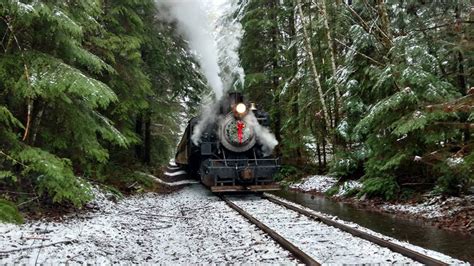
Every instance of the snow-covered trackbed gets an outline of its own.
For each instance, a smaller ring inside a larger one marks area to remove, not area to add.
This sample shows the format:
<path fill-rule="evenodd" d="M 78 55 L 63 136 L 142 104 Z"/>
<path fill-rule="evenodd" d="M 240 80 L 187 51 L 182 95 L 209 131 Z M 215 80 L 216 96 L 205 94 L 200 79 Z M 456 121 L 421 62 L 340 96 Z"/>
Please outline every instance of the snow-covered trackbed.
<path fill-rule="evenodd" d="M 61 221 L 31 221 L 19 226 L 0 223 L 0 264 L 70 264 L 163 264 L 167 265 L 186 264 L 212 264 L 249 263 L 294 264 L 298 262 L 290 254 L 264 233 L 235 212 L 222 201 L 201 185 L 196 184 L 167 195 L 149 193 L 124 199 L 116 203 L 105 200 L 99 202 L 99 210 L 66 217 Z"/>
<path fill-rule="evenodd" d="M 382 236 L 378 236 L 373 232 L 361 230 L 352 225 L 340 222 L 293 203 L 281 199 L 272 195 L 267 194 L 262 198 L 253 195 L 243 196 L 222 197 L 230 206 L 268 233 L 284 247 L 290 251 L 298 258 L 308 264 L 415 264 L 419 263 L 433 265 L 461 264 L 462 262 L 443 255 L 436 252 L 423 249 Z M 283 238 L 283 242 L 278 240 Z"/>
<path fill-rule="evenodd" d="M 57 221 L 30 221 L 20 226 L 14 225 L 0 224 L 0 264 L 82 264 L 86 263 L 99 264 L 213 264 L 246 263 L 295 264 L 299 262 L 291 253 L 201 185 L 194 184 L 168 195 L 148 193 L 123 199 L 117 203 L 103 199 L 96 202 L 99 211 L 74 214 Z M 369 263 L 386 264 L 417 263 L 412 260 L 397 253 L 317 221 L 294 211 L 253 195 L 240 195 L 229 198 L 236 204 L 320 263 L 325 264 L 356 264 Z M 434 257 L 446 263 L 459 265 L 464 263 L 434 251 L 427 250 L 405 243 L 401 244 L 426 255 Z M 398 241 L 370 232 L 373 234 L 397 243 Z M 366 230 L 355 225 L 347 223 L 355 228 Z"/>

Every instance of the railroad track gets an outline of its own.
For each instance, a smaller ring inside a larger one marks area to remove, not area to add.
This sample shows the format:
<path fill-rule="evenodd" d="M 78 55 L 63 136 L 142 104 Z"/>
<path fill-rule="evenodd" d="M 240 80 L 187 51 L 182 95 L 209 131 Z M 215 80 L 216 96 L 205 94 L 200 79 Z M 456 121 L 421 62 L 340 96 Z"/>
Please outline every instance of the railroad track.
<path fill-rule="evenodd" d="M 444 262 L 413 250 L 349 226 L 307 210 L 289 202 L 284 201 L 270 194 L 264 193 L 262 197 L 253 196 L 233 197 L 224 195 L 220 196 L 229 206 L 266 233 L 303 263 L 310 265 L 320 265 L 324 263 L 350 264 L 381 263 L 420 263 L 428 265 L 449 265 Z"/>

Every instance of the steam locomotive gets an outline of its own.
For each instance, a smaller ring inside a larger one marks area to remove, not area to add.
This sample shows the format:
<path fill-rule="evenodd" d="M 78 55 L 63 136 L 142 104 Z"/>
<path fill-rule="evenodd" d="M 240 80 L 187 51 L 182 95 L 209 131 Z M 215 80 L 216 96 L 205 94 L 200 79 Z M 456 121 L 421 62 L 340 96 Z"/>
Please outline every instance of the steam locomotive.
<path fill-rule="evenodd" d="M 260 133 L 264 131 L 268 132 L 269 120 L 268 113 L 258 110 L 253 103 L 249 104 L 244 101 L 242 94 L 235 92 L 231 92 L 219 102 L 214 110 L 217 114 L 214 119 L 206 119 L 203 115 L 191 119 L 178 146 L 175 161 L 179 167 L 186 170 L 189 175 L 198 179 L 214 192 L 255 191 L 264 191 L 279 190 L 279 186 L 275 182 L 273 177 L 280 167 L 278 159 L 271 156 Z"/>

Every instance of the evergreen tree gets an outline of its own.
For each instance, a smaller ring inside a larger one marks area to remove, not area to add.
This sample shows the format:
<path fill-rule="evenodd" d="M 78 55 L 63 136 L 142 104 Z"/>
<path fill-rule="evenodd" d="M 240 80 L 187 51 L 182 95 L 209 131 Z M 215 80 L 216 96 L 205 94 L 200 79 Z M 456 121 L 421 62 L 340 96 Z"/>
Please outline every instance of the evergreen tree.
<path fill-rule="evenodd" d="M 2 127 L 2 137 L 1 150 L 3 151 L 2 168 L 12 169 L 9 180 L 3 181 L 10 185 L 33 186 L 40 195 L 50 195 L 54 201 L 66 200 L 78 205 L 89 199 L 88 191 L 81 180 L 74 176 L 70 159 L 103 161 L 107 160 L 107 152 L 99 143 L 99 137 L 124 146 L 128 144 L 122 136 L 105 117 L 100 114 L 100 110 L 117 100 L 115 93 L 105 84 L 92 76 L 97 73 L 109 71 L 110 67 L 102 60 L 91 52 L 83 45 L 85 29 L 99 27 L 93 17 L 99 15 L 99 10 L 95 7 L 95 1 L 84 1 L 79 5 L 68 5 L 62 1 L 36 2 L 28 4 L 17 1 L 4 1 L 1 6 L 2 28 L 4 55 L 0 58 L 1 102 L 2 108 L 11 125 L 6 128 Z"/>
<path fill-rule="evenodd" d="M 340 133 L 348 142 L 357 143 L 344 152 L 346 159 L 334 162 L 334 171 L 347 170 L 345 174 L 353 173 L 361 161 L 365 162 L 365 185 L 361 194 L 378 195 L 393 199 L 404 185 L 437 183 L 440 191 L 448 193 L 458 193 L 472 174 L 472 170 L 468 170 L 470 162 L 461 158 L 468 158 L 472 150 L 466 142 L 469 137 L 469 133 L 463 137 L 460 130 L 445 123 L 458 121 L 464 114 L 442 110 L 428 111 L 425 106 L 451 101 L 461 96 L 466 89 L 464 84 L 461 89 L 453 80 L 456 75 L 450 76 L 447 71 L 451 63 L 458 67 L 460 62 L 451 56 L 459 53 L 454 51 L 450 52 L 454 47 L 441 41 L 442 36 L 448 31 L 428 31 L 430 23 L 440 24 L 450 13 L 454 18 L 460 10 L 466 10 L 467 3 L 458 2 L 444 5 L 403 3 L 379 2 L 373 6 L 362 4 L 348 6 L 349 15 L 358 22 L 348 27 L 349 36 L 345 34 L 344 67 L 339 71 L 344 74 L 339 80 L 348 91 L 345 101 L 345 109 L 347 116 L 343 122 L 344 126 Z M 376 27 L 376 31 L 370 31 L 366 26 L 373 23 Z M 446 15 L 439 17 L 435 17 L 441 10 Z M 459 164 L 448 163 L 453 160 L 459 160 Z M 458 153 L 461 148 L 464 152 Z"/>
<path fill-rule="evenodd" d="M 158 13 L 153 0 L 75 1 L 21 1 L 7 0 L 0 3 L 0 27 L 2 54 L 0 58 L 0 178 L 1 196 L 16 202 L 30 200 L 20 195 L 38 196 L 42 202 L 69 203 L 79 206 L 91 198 L 89 180 L 97 180 L 126 188 L 133 184 L 150 182 L 130 173 L 144 162 L 156 167 L 168 160 L 174 149 L 184 107 L 191 114 L 205 86 L 185 43 L 174 31 L 173 26 L 155 19 Z M 132 160 L 136 146 L 142 151 L 136 160 Z M 2 202 L 1 208 L 11 208 Z"/>
<path fill-rule="evenodd" d="M 324 165 L 327 140 L 335 151 L 331 165 L 331 172 L 337 176 L 357 178 L 363 176 L 365 181 L 362 194 L 392 198 L 397 197 L 400 191 L 413 185 L 437 184 L 436 191 L 447 193 L 460 193 L 472 177 L 472 101 L 468 91 L 472 84 L 472 33 L 468 1 L 456 1 L 448 3 L 418 3 L 394 1 L 351 2 L 305 1 L 281 1 L 275 4 L 256 0 L 249 3 L 243 22 L 245 30 L 241 53 L 248 78 L 248 91 L 274 113 L 280 113 L 282 124 L 274 124 L 275 132 L 281 132 L 283 157 L 304 156 L 304 152 L 293 153 L 291 147 L 300 147 L 317 154 L 320 167 Z M 277 77 L 277 86 L 272 86 L 273 77 Z M 314 145 L 308 146 L 306 140 Z"/>

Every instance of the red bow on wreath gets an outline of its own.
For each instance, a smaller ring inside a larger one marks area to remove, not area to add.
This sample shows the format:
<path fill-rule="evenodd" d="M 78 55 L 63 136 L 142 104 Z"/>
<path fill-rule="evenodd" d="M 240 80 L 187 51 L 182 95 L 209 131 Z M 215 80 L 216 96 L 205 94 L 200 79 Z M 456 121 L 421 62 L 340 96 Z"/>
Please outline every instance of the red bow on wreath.
<path fill-rule="evenodd" d="M 237 136 L 240 144 L 242 144 L 243 136 L 243 130 L 245 127 L 245 123 L 242 121 L 238 120 L 236 124 L 237 126 Z"/>

